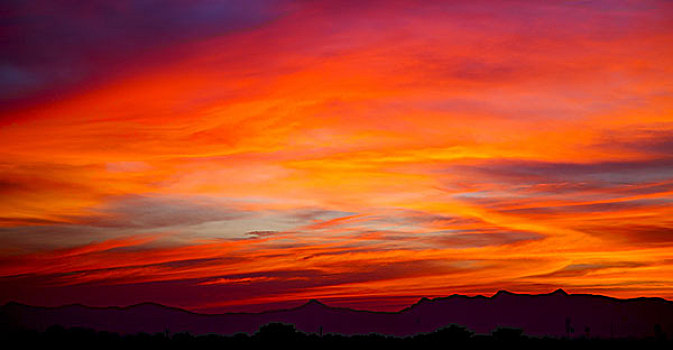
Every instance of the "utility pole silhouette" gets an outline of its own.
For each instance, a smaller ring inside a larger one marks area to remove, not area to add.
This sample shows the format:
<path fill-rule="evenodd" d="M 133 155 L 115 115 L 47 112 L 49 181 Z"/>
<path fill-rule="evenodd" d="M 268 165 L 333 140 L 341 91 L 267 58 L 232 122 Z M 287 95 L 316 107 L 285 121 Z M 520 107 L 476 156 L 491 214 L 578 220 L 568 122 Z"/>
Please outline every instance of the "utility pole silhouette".
<path fill-rule="evenodd" d="M 614 338 L 614 322 L 611 322 L 610 327 L 610 337 L 613 338 Z"/>
<path fill-rule="evenodd" d="M 567 319 L 566 317 L 565 324 L 566 335 L 569 339 L 571 336 L 573 332 L 574 334 L 574 329 L 571 324 L 571 318 L 568 317 Z"/>

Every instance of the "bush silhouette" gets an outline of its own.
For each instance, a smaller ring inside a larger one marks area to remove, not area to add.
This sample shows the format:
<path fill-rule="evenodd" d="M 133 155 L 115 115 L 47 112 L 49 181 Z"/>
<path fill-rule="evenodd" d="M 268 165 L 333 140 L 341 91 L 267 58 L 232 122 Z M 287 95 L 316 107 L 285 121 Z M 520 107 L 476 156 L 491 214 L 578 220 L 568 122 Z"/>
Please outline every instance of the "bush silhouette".
<path fill-rule="evenodd" d="M 255 339 L 256 338 L 264 342 L 279 342 L 294 341 L 299 337 L 299 333 L 296 329 L 294 325 L 290 324 L 278 323 L 269 323 L 269 324 L 262 326 L 255 335 Z"/>
<path fill-rule="evenodd" d="M 498 341 L 507 342 L 513 342 L 518 341 L 524 338 L 522 329 L 514 328 L 499 327 L 495 330 L 492 333 L 493 338 Z"/>
<path fill-rule="evenodd" d="M 210 334 L 204 335 L 195 335 L 184 332 L 167 336 L 164 332 L 155 334 L 141 333 L 120 335 L 112 332 L 103 332 L 82 328 L 67 328 L 56 326 L 43 331 L 19 329 L 8 330 L 0 328 L 0 344 L 21 344 L 21 348 L 32 349 L 58 348 L 75 349 L 125 349 L 129 350 L 136 349 L 247 349 L 288 347 L 295 350 L 312 349 L 332 350 L 379 349 L 395 350 L 400 349 L 471 349 L 516 348 L 520 350 L 531 349 L 591 349 L 652 348 L 673 349 L 673 342 L 666 337 L 661 326 L 655 327 L 654 334 L 647 338 L 617 338 L 613 339 L 580 337 L 574 338 L 526 337 L 521 329 L 511 328 L 497 328 L 490 335 L 476 334 L 462 326 L 451 325 L 438 329 L 434 332 L 405 337 L 396 337 L 377 334 L 355 335 L 345 335 L 329 333 L 322 336 L 300 332 L 292 324 L 272 323 L 263 326 L 252 336 L 244 333 L 229 335 Z"/>
<path fill-rule="evenodd" d="M 447 327 L 441 328 L 432 333 L 434 333 L 439 337 L 456 341 L 465 341 L 469 339 L 473 334 L 473 332 L 462 326 L 452 324 Z"/>
<path fill-rule="evenodd" d="M 462 326 L 452 324 L 448 326 L 439 329 L 427 334 L 416 336 L 416 340 L 428 344 L 444 344 L 465 343 L 473 336 L 473 332 Z"/>

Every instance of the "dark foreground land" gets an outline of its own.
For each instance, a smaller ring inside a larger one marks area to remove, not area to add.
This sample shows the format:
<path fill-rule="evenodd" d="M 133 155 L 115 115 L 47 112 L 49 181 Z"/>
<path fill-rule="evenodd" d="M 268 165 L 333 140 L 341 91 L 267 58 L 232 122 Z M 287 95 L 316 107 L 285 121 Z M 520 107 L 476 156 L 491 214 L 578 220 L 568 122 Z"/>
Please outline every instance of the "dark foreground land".
<path fill-rule="evenodd" d="M 262 326 L 272 323 L 293 324 L 299 331 L 310 334 L 335 334 L 352 335 L 377 333 L 403 338 L 424 333 L 431 333 L 450 324 L 462 325 L 478 334 L 490 334 L 495 328 L 504 327 L 522 329 L 529 336 L 562 338 L 584 336 L 588 338 L 651 338 L 663 333 L 673 335 L 673 301 L 656 298 L 617 299 L 598 295 L 568 294 L 560 289 L 552 293 L 532 295 L 501 291 L 491 297 L 454 295 L 431 299 L 426 298 L 397 312 L 380 312 L 328 306 L 315 299 L 291 309 L 279 309 L 253 313 L 202 314 L 154 303 L 144 303 L 122 307 L 93 307 L 77 304 L 52 307 L 34 306 L 13 302 L 0 306 L 0 328 L 6 327 L 44 331 L 51 325 L 60 325 L 66 328 L 83 327 L 122 334 L 163 333 L 168 329 L 172 333 L 189 333 L 195 335 L 216 334 L 231 335 L 239 333 L 255 334 Z"/>
<path fill-rule="evenodd" d="M 376 334 L 347 336 L 336 334 L 309 334 L 297 331 L 293 325 L 278 323 L 271 323 L 260 328 L 256 333 L 249 335 L 244 333 L 228 336 L 214 334 L 195 336 L 188 333 L 180 333 L 172 334 L 168 331 L 154 334 L 142 333 L 126 335 L 83 328 L 65 328 L 58 326 L 52 326 L 42 332 L 31 330 L 0 330 L 0 344 L 14 344 L 13 348 L 30 349 L 233 349 L 433 349 L 673 349 L 673 340 L 661 333 L 649 338 L 626 338 L 614 339 L 579 337 L 571 338 L 528 337 L 520 329 L 500 328 L 487 335 L 477 335 L 462 326 L 452 325 L 430 332 L 407 337 L 384 336 Z"/>

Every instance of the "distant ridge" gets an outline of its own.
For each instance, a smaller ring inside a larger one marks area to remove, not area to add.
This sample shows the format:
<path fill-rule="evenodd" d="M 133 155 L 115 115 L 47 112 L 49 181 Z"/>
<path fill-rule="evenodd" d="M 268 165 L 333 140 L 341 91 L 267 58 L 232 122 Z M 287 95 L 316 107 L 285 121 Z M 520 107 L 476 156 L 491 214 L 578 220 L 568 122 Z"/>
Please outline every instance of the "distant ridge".
<path fill-rule="evenodd" d="M 459 324 L 479 333 L 488 333 L 499 327 L 521 328 L 527 334 L 536 336 L 577 337 L 582 336 L 607 338 L 618 337 L 649 337 L 654 335 L 656 327 L 673 336 L 673 302 L 660 298 L 648 298 L 619 299 L 600 295 L 584 294 L 569 294 L 559 289 L 547 294 L 519 294 L 502 290 L 490 297 L 480 295 L 470 296 L 456 294 L 437 298 L 422 298 L 416 303 L 396 312 L 371 311 L 329 306 L 314 299 L 294 308 L 251 313 L 202 314 L 154 303 L 143 303 L 122 307 L 92 307 L 76 304 L 54 307 L 31 306 L 12 301 L 0 307 L 0 326 L 10 328 L 23 328 L 43 330 L 53 325 L 68 327 L 84 327 L 127 334 L 141 332 L 154 333 L 167 331 L 198 334 L 215 333 L 221 334 L 254 333 L 260 326 L 273 322 L 291 323 L 303 332 L 316 333 L 322 329 L 325 333 L 356 334 L 376 333 L 401 336 L 430 332 L 449 324 Z"/>

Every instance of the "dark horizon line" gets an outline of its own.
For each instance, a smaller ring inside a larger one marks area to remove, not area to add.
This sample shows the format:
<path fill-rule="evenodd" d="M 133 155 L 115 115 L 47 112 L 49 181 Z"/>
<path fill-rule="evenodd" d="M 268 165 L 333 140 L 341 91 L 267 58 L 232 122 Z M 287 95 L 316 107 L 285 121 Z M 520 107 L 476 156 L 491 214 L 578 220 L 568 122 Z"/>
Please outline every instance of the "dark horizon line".
<path fill-rule="evenodd" d="M 608 299 L 617 302 L 630 302 L 648 300 L 663 302 L 673 304 L 673 300 L 669 300 L 662 297 L 649 297 L 619 298 L 599 294 L 583 293 L 572 294 L 567 292 L 560 287 L 552 292 L 535 294 L 529 293 L 517 293 L 504 290 L 500 290 L 491 296 L 485 296 L 481 294 L 472 296 L 460 294 L 453 294 L 448 296 L 431 298 L 423 297 L 416 302 L 397 311 L 380 311 L 356 309 L 348 307 L 330 306 L 316 299 L 310 299 L 299 306 L 287 308 L 271 309 L 255 312 L 231 312 L 209 313 L 197 312 L 174 306 L 170 306 L 155 302 L 149 301 L 137 303 L 125 306 L 91 306 L 78 303 L 65 304 L 58 306 L 46 306 L 32 305 L 15 301 L 8 301 L 0 307 L 4 308 L 11 305 L 18 305 L 28 307 L 46 309 L 58 309 L 72 307 L 82 307 L 87 309 L 106 310 L 125 310 L 148 305 L 201 316 L 242 315 L 258 315 L 270 313 L 291 311 L 303 308 L 312 305 L 318 305 L 325 308 L 336 310 L 342 310 L 365 313 L 386 314 L 400 314 L 412 309 L 415 307 L 424 303 L 448 300 L 454 298 L 477 299 L 493 300 L 499 297 L 507 295 L 526 297 L 540 297 L 556 295 L 567 297 L 588 297 Z"/>

